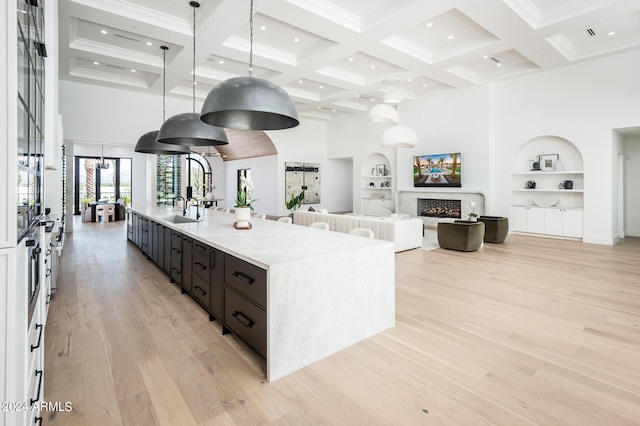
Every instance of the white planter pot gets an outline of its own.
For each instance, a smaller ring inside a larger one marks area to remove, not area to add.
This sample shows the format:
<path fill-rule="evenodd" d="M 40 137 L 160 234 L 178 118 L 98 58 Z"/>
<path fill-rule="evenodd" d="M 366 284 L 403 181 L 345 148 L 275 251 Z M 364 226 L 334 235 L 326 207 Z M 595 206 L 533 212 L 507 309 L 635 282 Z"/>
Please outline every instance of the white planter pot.
<path fill-rule="evenodd" d="M 249 207 L 240 207 L 235 209 L 236 228 L 247 228 L 250 226 L 251 218 L 251 211 Z"/>

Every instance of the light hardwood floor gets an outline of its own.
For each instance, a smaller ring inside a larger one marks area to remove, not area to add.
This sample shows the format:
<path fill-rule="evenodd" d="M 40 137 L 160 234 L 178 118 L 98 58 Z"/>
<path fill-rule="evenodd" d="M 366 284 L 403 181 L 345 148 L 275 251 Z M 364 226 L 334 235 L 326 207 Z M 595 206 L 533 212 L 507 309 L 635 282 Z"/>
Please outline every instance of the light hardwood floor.
<path fill-rule="evenodd" d="M 476 253 L 413 250 L 396 254 L 397 326 L 270 384 L 265 381 L 262 362 L 231 334 L 222 336 L 219 322 L 208 322 L 208 315 L 126 240 L 125 222 L 102 224 L 80 223 L 76 217 L 75 232 L 67 239 L 59 279 L 59 288 L 52 301 L 46 330 L 45 401 L 72 402 L 72 412 L 44 412 L 44 425 L 248 425 L 252 424 L 349 425 L 619 425 L 640 424 L 640 238 L 628 238 L 614 247 L 559 240 L 510 235 L 504 244 L 486 245 Z"/>

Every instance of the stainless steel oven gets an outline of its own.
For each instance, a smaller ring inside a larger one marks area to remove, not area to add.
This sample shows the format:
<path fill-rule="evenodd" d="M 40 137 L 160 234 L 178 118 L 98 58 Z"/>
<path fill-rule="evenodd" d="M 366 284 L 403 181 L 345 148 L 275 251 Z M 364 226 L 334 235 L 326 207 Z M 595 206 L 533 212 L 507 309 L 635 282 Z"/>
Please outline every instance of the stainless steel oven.
<path fill-rule="evenodd" d="M 39 226 L 34 226 L 29 231 L 27 235 L 26 244 L 28 251 L 28 295 L 28 322 L 30 325 L 32 319 L 41 285 L 41 264 L 42 260 L 41 231 Z"/>

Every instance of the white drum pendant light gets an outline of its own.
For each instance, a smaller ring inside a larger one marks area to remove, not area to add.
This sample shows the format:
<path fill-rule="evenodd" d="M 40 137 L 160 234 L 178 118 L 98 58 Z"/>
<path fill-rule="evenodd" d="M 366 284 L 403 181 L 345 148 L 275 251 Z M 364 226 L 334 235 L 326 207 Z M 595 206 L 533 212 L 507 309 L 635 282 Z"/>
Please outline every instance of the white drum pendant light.
<path fill-rule="evenodd" d="M 196 74 L 195 60 L 196 56 L 196 9 L 201 5 L 195 1 L 190 1 L 190 6 L 193 7 L 193 53 L 192 94 L 193 109 L 192 113 L 185 113 L 174 115 L 164 122 L 158 134 L 158 141 L 164 143 L 191 146 L 200 146 L 223 145 L 229 144 L 226 134 L 222 128 L 210 125 L 200 120 L 200 114 L 195 112 L 195 96 Z"/>
<path fill-rule="evenodd" d="M 222 82 L 210 91 L 202 107 L 200 118 L 203 122 L 220 127 L 242 130 L 276 130 L 290 128 L 297 126 L 299 122 L 293 101 L 283 89 L 275 84 L 263 79 L 253 77 L 253 0 L 251 0 L 250 11 L 250 44 L 249 77 L 235 77 Z"/>
<path fill-rule="evenodd" d="M 158 131 L 152 131 L 144 134 L 138 141 L 134 149 L 135 152 L 138 152 L 150 154 L 171 155 L 189 154 L 190 150 L 188 146 L 175 145 L 158 142 L 157 139 Z M 165 119 L 165 95 L 166 87 L 165 83 L 166 73 L 166 52 L 169 48 L 166 46 L 161 46 L 163 53 L 163 123 Z"/>
<path fill-rule="evenodd" d="M 381 145 L 385 147 L 410 148 L 415 147 L 418 138 L 416 132 L 407 126 L 397 125 L 386 130 L 381 136 Z"/>

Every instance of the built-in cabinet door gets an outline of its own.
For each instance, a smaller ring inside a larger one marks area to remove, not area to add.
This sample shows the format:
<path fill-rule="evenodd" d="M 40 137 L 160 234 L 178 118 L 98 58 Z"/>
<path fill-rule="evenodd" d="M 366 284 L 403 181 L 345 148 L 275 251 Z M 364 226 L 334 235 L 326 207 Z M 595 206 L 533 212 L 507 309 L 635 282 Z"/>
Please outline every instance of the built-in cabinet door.
<path fill-rule="evenodd" d="M 547 234 L 561 236 L 563 235 L 563 211 L 560 209 L 545 209 L 545 231 Z"/>
<path fill-rule="evenodd" d="M 583 235 L 583 210 L 579 209 L 562 209 L 563 215 L 563 235 L 569 237 L 581 238 Z"/>
<path fill-rule="evenodd" d="M 183 292 L 187 292 L 192 295 L 192 280 L 191 276 L 192 272 L 192 246 L 193 240 L 189 237 L 182 235 L 182 288 Z"/>
<path fill-rule="evenodd" d="M 211 249 L 210 256 L 210 268 L 211 276 L 210 280 L 211 284 L 211 310 L 214 316 L 221 320 L 223 319 L 223 267 L 224 261 L 223 259 L 224 253 L 216 249 Z"/>
<path fill-rule="evenodd" d="M 164 243 L 162 247 L 163 264 L 163 268 L 166 273 L 170 275 L 171 261 L 171 229 L 168 227 L 163 225 L 162 228 L 163 235 L 163 239 Z"/>
<path fill-rule="evenodd" d="M 519 232 L 538 233 L 545 233 L 545 213 L 543 208 L 527 207 L 514 207 L 512 209 L 512 229 Z"/>

